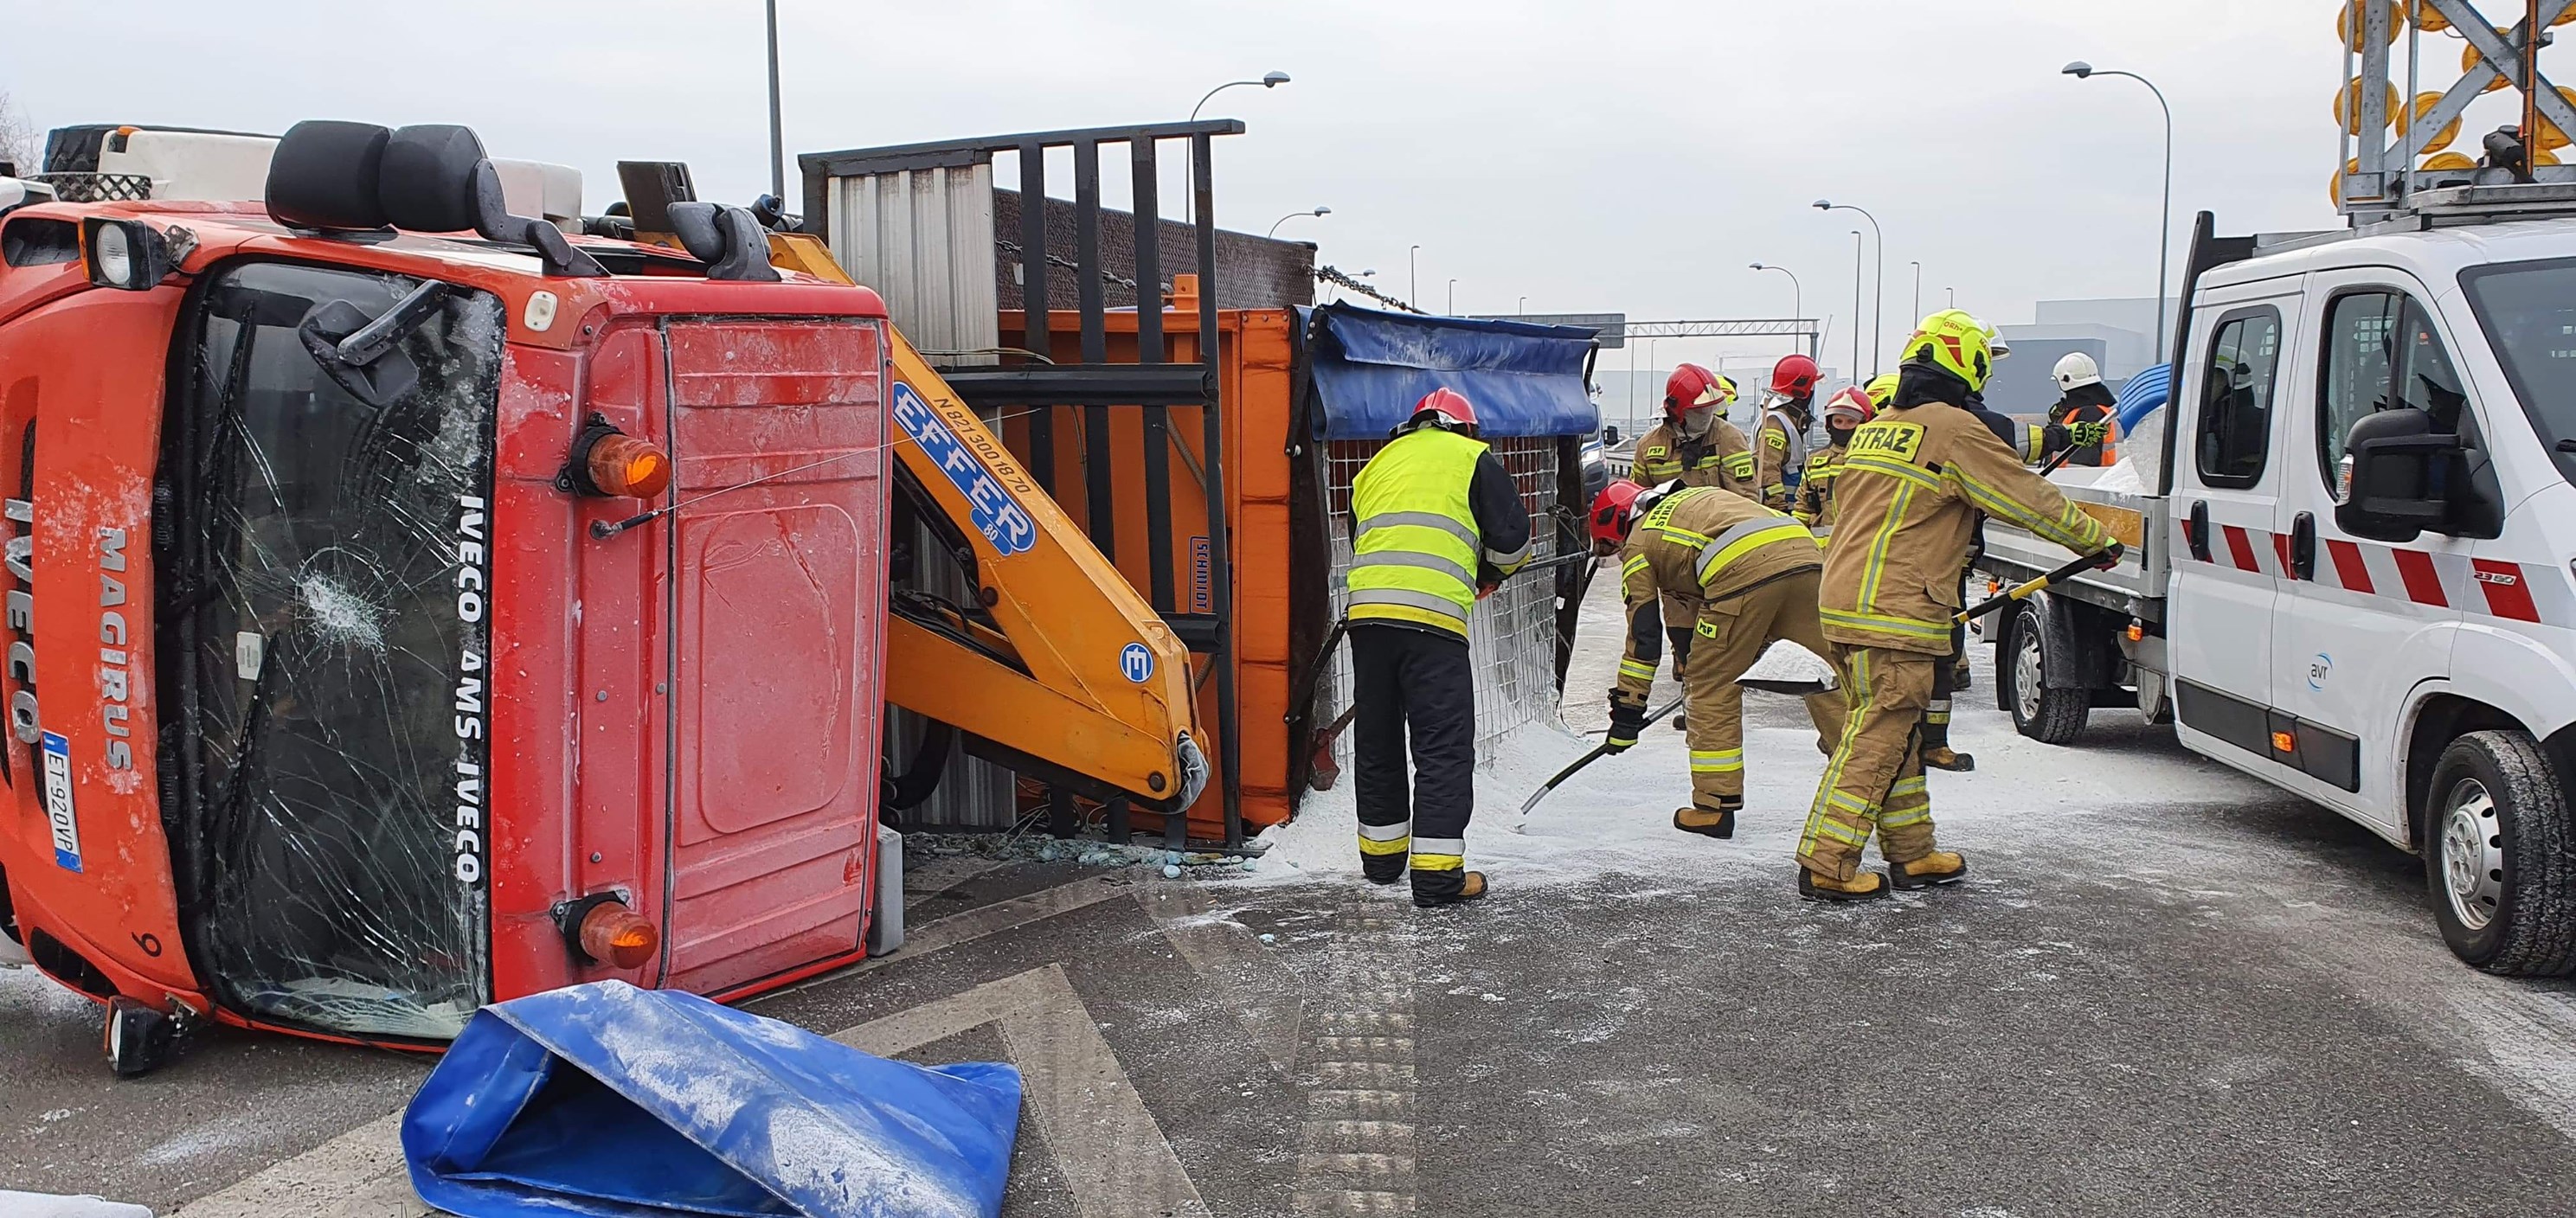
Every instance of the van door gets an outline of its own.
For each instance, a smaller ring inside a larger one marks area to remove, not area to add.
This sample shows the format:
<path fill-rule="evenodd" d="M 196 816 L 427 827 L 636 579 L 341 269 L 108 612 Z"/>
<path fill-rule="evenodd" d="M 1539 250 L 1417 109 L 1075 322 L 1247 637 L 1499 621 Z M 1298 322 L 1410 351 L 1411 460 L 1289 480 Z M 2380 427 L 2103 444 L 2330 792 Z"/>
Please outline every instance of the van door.
<path fill-rule="evenodd" d="M 2366 268 L 2315 275 L 2309 305 L 2321 329 L 2312 383 L 2290 415 L 2280 522 L 2291 571 L 2275 633 L 2275 730 L 2275 758 L 2297 772 L 2286 785 L 2340 809 L 2392 838 L 2404 833 L 2402 802 L 2391 788 L 2397 771 L 2390 756 L 2409 691 L 2417 681 L 2447 674 L 2451 632 L 2435 628 L 2459 620 L 2462 606 L 2478 599 L 2469 539 L 2428 532 L 2399 547 L 2352 537 L 2337 527 L 2333 513 L 2346 485 L 2345 442 L 2353 423 L 2375 411 L 2410 406 L 2429 408 L 2447 424 L 2475 411 L 2438 317 L 2424 306 L 2431 297 L 2413 277 L 2392 269 Z"/>
<path fill-rule="evenodd" d="M 716 995 L 767 977 L 860 954 L 872 887 L 882 694 L 879 676 L 886 591 L 885 346 L 878 322 L 798 318 L 674 320 L 664 329 L 678 510 L 671 534 L 674 608 L 673 755 L 665 984 Z"/>
<path fill-rule="evenodd" d="M 2182 390 L 2175 398 L 2192 412 L 2176 420 L 2169 536 L 2176 539 L 2167 633 L 2174 675 L 2177 728 L 2185 741 L 2217 756 L 2249 761 L 2264 754 L 2273 671 L 2273 624 L 2282 562 L 2272 534 L 2284 472 L 2274 455 L 2284 428 L 2274 405 L 2282 360 L 2297 314 L 2296 296 L 2214 300 L 2199 307 Z"/>

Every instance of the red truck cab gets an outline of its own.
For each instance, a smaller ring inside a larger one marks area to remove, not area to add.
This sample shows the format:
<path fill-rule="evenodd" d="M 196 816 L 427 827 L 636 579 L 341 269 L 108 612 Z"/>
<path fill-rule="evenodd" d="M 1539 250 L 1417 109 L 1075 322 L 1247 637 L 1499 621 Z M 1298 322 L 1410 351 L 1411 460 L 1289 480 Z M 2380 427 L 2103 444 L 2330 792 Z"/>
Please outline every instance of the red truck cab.
<path fill-rule="evenodd" d="M 0 921 L 49 975 L 123 1013 L 228 1022 L 353 1041 L 435 1047 L 484 1003 L 603 977 L 735 998 L 862 957 L 874 888 L 887 535 L 886 310 L 873 291 L 655 247 L 565 239 L 498 210 L 479 147 L 463 129 L 304 124 L 280 145 L 266 204 L 34 203 L 0 216 L 0 539 L 5 539 L 5 735 L 0 748 Z M 582 458 L 621 434 L 620 453 L 669 479 L 641 498 Z M 717 240 L 746 243 L 734 215 L 714 213 Z"/>

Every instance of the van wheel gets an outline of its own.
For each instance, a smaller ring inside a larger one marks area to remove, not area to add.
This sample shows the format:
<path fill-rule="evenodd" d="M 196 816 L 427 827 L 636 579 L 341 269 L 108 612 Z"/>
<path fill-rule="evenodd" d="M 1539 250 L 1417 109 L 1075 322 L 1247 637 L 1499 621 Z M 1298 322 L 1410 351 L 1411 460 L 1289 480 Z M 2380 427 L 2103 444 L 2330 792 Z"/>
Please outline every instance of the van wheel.
<path fill-rule="evenodd" d="M 2530 734 L 2512 730 L 2488 730 L 2466 734 L 2450 744 L 2439 759 L 2432 782 L 2424 854 L 2432 900 L 2446 942 L 2461 959 L 2486 971 L 2509 976 L 2557 977 L 2576 972 L 2576 837 L 2565 798 L 2550 764 Z"/>
<path fill-rule="evenodd" d="M 2015 609 L 1997 665 L 2002 698 L 2021 735 L 2057 746 L 2073 742 L 2089 720 L 2090 700 L 2088 690 L 2047 688 L 2044 675 L 2059 658 L 2048 654 L 2045 631 L 2035 608 L 2026 604 Z"/>

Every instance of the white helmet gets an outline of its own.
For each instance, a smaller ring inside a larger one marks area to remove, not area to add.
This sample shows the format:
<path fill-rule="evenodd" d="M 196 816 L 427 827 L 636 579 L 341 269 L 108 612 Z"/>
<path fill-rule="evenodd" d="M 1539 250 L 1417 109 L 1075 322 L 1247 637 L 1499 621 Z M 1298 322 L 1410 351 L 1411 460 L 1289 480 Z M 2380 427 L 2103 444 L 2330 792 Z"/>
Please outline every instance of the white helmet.
<path fill-rule="evenodd" d="M 2100 384 L 2102 379 L 2096 361 L 2090 356 L 2082 352 L 2075 352 L 2064 356 L 2054 367 L 2054 378 L 2063 393 L 2078 387 Z"/>

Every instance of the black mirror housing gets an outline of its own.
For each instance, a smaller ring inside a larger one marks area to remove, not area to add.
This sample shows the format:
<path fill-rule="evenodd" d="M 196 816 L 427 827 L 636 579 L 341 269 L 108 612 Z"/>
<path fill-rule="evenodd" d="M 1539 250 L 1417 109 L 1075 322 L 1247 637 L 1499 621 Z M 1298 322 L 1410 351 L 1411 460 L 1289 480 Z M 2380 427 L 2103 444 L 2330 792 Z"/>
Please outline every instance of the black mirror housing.
<path fill-rule="evenodd" d="M 2465 447 L 2457 434 L 2437 431 L 2431 415 L 2417 408 L 2382 410 L 2355 422 L 2345 448 L 2351 471 L 2347 493 L 2334 511 L 2339 528 L 2355 536 L 2394 544 L 2411 541 L 2423 531 L 2442 527 L 2451 515 L 2449 473 L 2453 458 Z"/>

